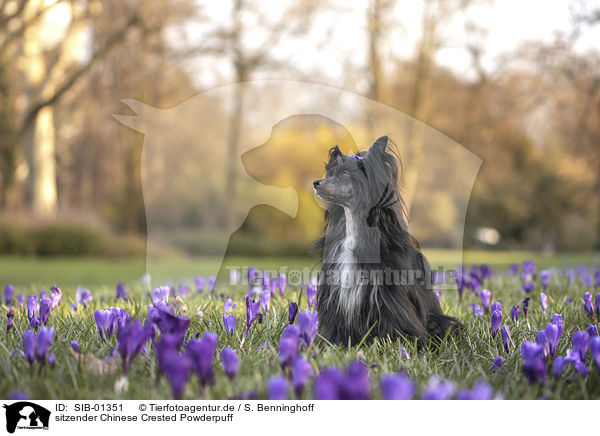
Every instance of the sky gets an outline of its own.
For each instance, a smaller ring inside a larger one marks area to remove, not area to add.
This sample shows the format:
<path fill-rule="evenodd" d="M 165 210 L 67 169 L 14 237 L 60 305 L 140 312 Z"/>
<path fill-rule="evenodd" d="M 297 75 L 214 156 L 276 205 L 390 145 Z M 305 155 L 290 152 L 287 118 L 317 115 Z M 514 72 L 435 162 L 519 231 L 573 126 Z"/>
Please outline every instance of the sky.
<path fill-rule="evenodd" d="M 357 90 L 366 89 L 366 83 L 359 72 L 365 68 L 367 52 L 365 9 L 366 2 L 332 0 L 333 10 L 327 10 L 318 14 L 313 22 L 310 33 L 271 48 L 272 57 L 287 66 L 277 71 L 258 71 L 253 78 L 270 78 L 304 80 L 315 80 L 329 85 L 348 86 L 354 75 L 357 80 L 353 84 Z M 502 54 L 513 50 L 525 42 L 539 40 L 549 42 L 559 33 L 568 34 L 571 28 L 570 0 L 492 0 L 480 1 L 469 9 L 467 17 L 484 31 L 477 37 L 485 51 L 483 66 L 489 73 L 502 63 Z M 422 0 L 399 0 L 391 17 L 389 36 L 381 48 L 386 59 L 407 58 L 412 55 L 421 33 L 421 22 Z M 465 30 L 465 13 L 456 13 L 443 25 L 441 33 L 443 44 L 437 55 L 437 62 L 468 78 L 474 76 L 469 56 L 464 47 L 468 39 Z M 191 63 L 191 71 L 198 84 L 205 88 L 231 82 L 232 74 L 231 67 L 226 60 L 208 62 L 204 59 L 197 59 Z M 215 25 L 228 25 L 231 1 L 203 3 L 204 11 Z M 576 45 L 578 52 L 599 47 L 600 35 L 600 25 L 583 33 Z M 267 43 L 263 38 L 264 32 L 249 16 L 245 40 L 250 48 L 256 48 Z M 205 42 L 208 35 L 204 27 L 192 22 L 187 25 L 187 35 L 191 44 Z M 276 21 L 282 17 L 283 2 L 265 2 L 263 8 L 269 20 Z M 389 61 L 383 66 L 388 68 L 394 63 Z M 600 1 L 587 2 L 590 6 Z"/>

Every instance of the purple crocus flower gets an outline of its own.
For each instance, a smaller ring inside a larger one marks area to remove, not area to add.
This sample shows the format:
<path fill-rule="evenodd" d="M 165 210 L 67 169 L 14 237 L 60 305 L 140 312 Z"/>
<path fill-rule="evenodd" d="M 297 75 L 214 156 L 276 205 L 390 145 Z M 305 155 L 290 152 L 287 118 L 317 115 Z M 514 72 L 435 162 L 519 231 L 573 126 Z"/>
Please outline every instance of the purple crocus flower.
<path fill-rule="evenodd" d="M 260 309 L 260 302 L 254 302 L 251 298 L 247 296 L 246 299 L 246 330 L 244 336 L 245 337 L 248 333 L 253 322 L 257 319 L 259 324 L 262 323 L 262 318 L 263 314 L 259 311 Z"/>
<path fill-rule="evenodd" d="M 35 353 L 36 339 L 35 334 L 33 330 L 29 330 L 24 333 L 22 337 L 24 345 L 24 349 L 25 355 L 31 367 L 35 361 Z"/>
<path fill-rule="evenodd" d="M 71 341 L 70 344 L 71 348 L 77 353 L 79 353 L 80 347 L 78 341 Z"/>
<path fill-rule="evenodd" d="M 583 378 L 587 377 L 588 373 L 588 369 L 584 363 L 580 359 L 579 353 L 572 350 L 567 350 L 567 354 L 566 357 L 557 357 L 554 362 L 553 369 L 553 375 L 557 378 L 561 376 L 563 372 L 566 365 L 570 363 Z"/>
<path fill-rule="evenodd" d="M 30 321 L 35 317 L 38 315 L 37 295 L 30 295 L 28 296 L 27 297 L 27 314 Z"/>
<path fill-rule="evenodd" d="M 36 339 L 37 351 L 37 360 L 43 363 L 45 360 L 50 347 L 53 343 L 54 329 L 47 327 L 41 327 Z"/>
<path fill-rule="evenodd" d="M 276 278 L 272 278 L 270 282 L 270 285 L 269 290 L 271 295 L 274 296 L 276 295 L 276 292 L 278 288 L 278 281 Z"/>
<path fill-rule="evenodd" d="M 494 339 L 500 327 L 502 319 L 502 312 L 498 311 L 496 311 L 492 313 L 491 318 L 491 322 L 492 336 Z"/>
<path fill-rule="evenodd" d="M 571 298 L 570 296 L 567 300 L 567 306 L 570 306 L 572 304 L 573 300 L 572 296 Z"/>
<path fill-rule="evenodd" d="M 577 267 L 577 273 L 581 281 L 583 282 L 586 274 L 587 274 L 587 268 L 585 264 L 579 264 Z"/>
<path fill-rule="evenodd" d="M 166 373 L 166 363 L 165 359 L 169 352 L 173 351 L 177 352 L 181 343 L 179 337 L 175 335 L 166 333 L 168 334 L 162 334 L 159 341 L 154 344 L 155 353 L 157 361 L 157 365 L 160 373 Z"/>
<path fill-rule="evenodd" d="M 472 303 L 471 308 L 473 313 L 474 319 L 477 319 L 479 317 L 483 317 L 483 311 L 481 307 L 476 303 Z"/>
<path fill-rule="evenodd" d="M 342 384 L 341 399 L 356 400 L 365 400 L 370 398 L 371 394 L 371 387 L 369 373 L 365 364 L 359 361 L 353 361 L 348 365 L 345 376 L 345 380 Z"/>
<path fill-rule="evenodd" d="M 50 311 L 51 313 L 52 304 L 51 300 L 48 298 L 41 298 L 40 301 L 39 307 L 40 323 L 45 325 L 46 324 L 49 317 Z"/>
<path fill-rule="evenodd" d="M 12 308 L 11 307 L 7 313 L 7 323 L 6 330 L 8 333 L 12 327 L 14 315 Z"/>
<path fill-rule="evenodd" d="M 94 313 L 95 322 L 101 339 L 107 339 L 111 337 L 118 327 L 124 325 L 129 318 L 129 316 L 125 310 L 112 307 L 104 310 L 96 310 Z"/>
<path fill-rule="evenodd" d="M 536 274 L 536 265 L 535 261 L 523 261 L 522 266 L 522 279 L 525 281 L 529 281 L 535 278 Z"/>
<path fill-rule="evenodd" d="M 502 365 L 504 360 L 502 356 L 498 356 L 493 362 L 490 368 L 489 369 L 490 372 L 495 372 L 499 369 L 500 369 Z"/>
<path fill-rule="evenodd" d="M 550 323 L 548 323 L 544 331 L 545 338 L 548 342 L 549 352 L 553 357 L 556 356 L 559 338 L 559 329 L 557 325 Z"/>
<path fill-rule="evenodd" d="M 587 331 L 589 335 L 590 339 L 599 335 L 598 330 L 598 329 L 595 324 L 590 324 L 588 327 Z"/>
<path fill-rule="evenodd" d="M 559 378 L 562 374 L 566 365 L 568 362 L 566 358 L 562 357 L 557 357 L 554 361 L 552 371 L 553 375 L 555 378 Z"/>
<path fill-rule="evenodd" d="M 400 373 L 395 375 L 382 377 L 380 383 L 381 390 L 383 399 L 388 400 L 408 400 L 412 399 L 416 391 L 416 384 L 409 379 L 405 374 Z"/>
<path fill-rule="evenodd" d="M 123 282 L 118 282 L 116 288 L 116 299 L 120 299 L 127 300 L 127 293 L 125 285 Z"/>
<path fill-rule="evenodd" d="M 518 305 L 514 305 L 511 310 L 511 320 L 514 322 L 518 322 L 519 314 L 520 316 L 520 306 Z"/>
<path fill-rule="evenodd" d="M 548 284 L 549 284 L 549 280 L 551 275 L 551 271 L 549 270 L 542 270 L 540 273 L 540 280 L 544 291 L 547 290 Z"/>
<path fill-rule="evenodd" d="M 576 351 L 571 350 L 567 350 L 566 360 L 573 365 L 577 372 L 583 377 L 587 377 L 588 373 L 588 369 L 585 364 L 580 358 L 580 354 Z"/>
<path fill-rule="evenodd" d="M 229 335 L 229 336 L 233 337 L 234 332 L 236 324 L 236 319 L 235 315 L 231 314 L 229 315 L 223 315 L 223 322 L 225 330 Z"/>
<path fill-rule="evenodd" d="M 166 286 L 160 286 L 160 287 L 153 289 L 151 293 L 152 302 L 155 305 L 161 304 L 167 306 L 169 298 L 171 292 L 170 287 Z"/>
<path fill-rule="evenodd" d="M 75 300 L 77 305 L 82 304 L 85 308 L 89 302 L 90 300 L 91 302 L 91 294 L 89 289 L 82 289 L 78 287 L 76 291 L 76 295 Z"/>
<path fill-rule="evenodd" d="M 279 343 L 279 356 L 282 368 L 292 365 L 298 354 L 300 335 L 300 331 L 298 327 L 294 325 L 288 325 L 284 330 Z"/>
<path fill-rule="evenodd" d="M 537 332 L 536 341 L 537 344 L 543 347 L 543 351 L 544 357 L 547 357 L 549 353 L 549 347 L 550 349 L 548 338 L 547 338 L 544 330 L 542 330 Z"/>
<path fill-rule="evenodd" d="M 515 263 L 514 263 L 510 265 L 507 272 L 507 275 L 511 277 L 517 275 L 519 271 L 519 264 Z"/>
<path fill-rule="evenodd" d="M 502 303 L 498 301 L 494 301 L 496 302 L 492 302 L 490 306 L 490 312 L 492 313 L 496 311 L 498 311 L 502 312 Z"/>
<path fill-rule="evenodd" d="M 315 298 L 316 300 L 317 287 L 314 285 L 307 285 L 306 292 L 307 299 L 308 305 L 311 309 L 315 307 L 316 303 Z"/>
<path fill-rule="evenodd" d="M 542 292 L 541 294 L 540 292 L 540 300 L 541 308 L 544 314 L 546 314 L 548 305 L 548 299 L 546 294 Z"/>
<path fill-rule="evenodd" d="M 314 339 L 317 332 L 318 326 L 318 312 L 304 311 L 306 312 L 301 312 L 298 316 L 298 323 L 300 330 L 300 337 L 305 347 L 309 347 L 312 343 Z"/>
<path fill-rule="evenodd" d="M 581 361 L 585 361 L 585 360 L 590 342 L 590 337 L 587 331 L 575 331 L 572 336 L 572 340 L 573 348 L 574 352 L 578 353 Z"/>
<path fill-rule="evenodd" d="M 191 291 L 189 287 L 183 283 L 179 283 L 177 291 L 177 293 L 180 297 L 185 298 L 190 292 Z"/>
<path fill-rule="evenodd" d="M 269 400 L 287 400 L 288 398 L 289 387 L 288 382 L 285 377 L 280 376 L 276 376 L 270 378 L 267 383 L 267 391 Z"/>
<path fill-rule="evenodd" d="M 493 388 L 488 384 L 481 381 L 476 382 L 471 390 L 465 389 L 459 392 L 456 399 L 461 400 L 491 400 L 493 392 Z"/>
<path fill-rule="evenodd" d="M 303 391 L 308 381 L 313 374 L 312 368 L 309 362 L 302 355 L 298 355 L 294 363 L 292 370 L 292 379 L 295 392 L 297 397 L 301 397 Z"/>
<path fill-rule="evenodd" d="M 31 399 L 31 398 L 27 393 L 23 391 L 13 390 L 8 395 L 8 399 L 12 401 L 26 401 Z"/>
<path fill-rule="evenodd" d="M 197 375 L 202 387 L 203 386 L 214 384 L 214 373 L 212 365 L 216 350 L 218 338 L 216 334 L 211 332 L 206 332 L 200 340 L 192 340 L 188 342 L 186 349 L 186 353 L 189 357 L 194 371 Z"/>
<path fill-rule="evenodd" d="M 471 289 L 474 295 L 478 297 L 480 296 L 480 284 L 479 280 L 475 277 L 473 277 L 468 283 L 467 281 L 467 286 Z"/>
<path fill-rule="evenodd" d="M 595 309 L 596 315 L 600 321 L 600 293 L 597 293 L 595 297 Z"/>
<path fill-rule="evenodd" d="M 262 310 L 264 314 L 267 314 L 269 310 L 271 298 L 271 292 L 269 291 L 262 291 L 260 295 L 260 305 Z"/>
<path fill-rule="evenodd" d="M 586 292 L 583 297 L 584 303 L 584 308 L 587 315 L 591 317 L 594 315 L 594 308 L 592 300 L 592 295 L 590 292 Z"/>
<path fill-rule="evenodd" d="M 174 398 L 178 400 L 182 398 L 193 366 L 192 363 L 187 355 L 183 355 L 172 349 L 166 349 L 162 358 L 163 364 L 163 371 L 167 376 L 172 388 Z"/>
<path fill-rule="evenodd" d="M 196 291 L 201 293 L 204 292 L 204 289 L 206 285 L 206 280 L 205 278 L 201 276 L 197 276 L 196 278 L 195 276 L 195 283 Z"/>
<path fill-rule="evenodd" d="M 506 325 L 504 325 L 501 330 L 501 335 L 503 343 L 504 348 L 507 353 L 509 352 L 509 346 L 512 341 L 511 339 L 511 335 L 509 327 Z"/>
<path fill-rule="evenodd" d="M 52 309 L 56 308 L 56 307 L 61 305 L 62 299 L 62 292 L 60 288 L 56 285 L 52 285 L 50 289 L 50 295 L 49 297 L 52 303 Z"/>
<path fill-rule="evenodd" d="M 39 299 L 44 298 L 48 297 L 47 296 L 47 294 L 45 290 L 41 290 L 39 294 Z"/>
<path fill-rule="evenodd" d="M 37 328 L 41 325 L 41 321 L 39 317 L 37 317 L 32 319 L 31 319 L 30 323 L 30 327 L 37 331 Z"/>
<path fill-rule="evenodd" d="M 441 381 L 434 377 L 429 380 L 428 385 L 425 392 L 423 393 L 422 398 L 424 400 L 447 400 L 451 398 L 455 391 L 456 387 L 454 383 L 450 381 Z"/>
<path fill-rule="evenodd" d="M 536 382 L 543 382 L 546 378 L 546 364 L 544 358 L 544 347 L 529 341 L 526 341 L 521 348 L 521 353 L 523 360 L 523 369 L 531 385 Z"/>
<path fill-rule="evenodd" d="M 120 325 L 117 330 L 118 350 L 122 358 L 123 374 L 126 375 L 131 367 L 133 361 L 145 345 L 147 341 L 154 337 L 154 330 L 150 322 L 148 322 L 142 327 L 140 320 L 127 320 L 124 325 Z"/>
<path fill-rule="evenodd" d="M 270 289 L 270 285 L 271 281 L 270 279 L 270 275 L 268 271 L 263 271 L 261 278 L 261 280 L 262 290 L 266 290 Z"/>
<path fill-rule="evenodd" d="M 533 282 L 527 281 L 523 284 L 522 288 L 523 292 L 528 293 L 529 293 L 534 290 L 534 286 Z"/>
<path fill-rule="evenodd" d="M 55 353 L 50 353 L 47 358 L 47 361 L 53 368 L 55 364 L 55 360 L 56 358 Z"/>
<path fill-rule="evenodd" d="M 11 284 L 7 284 L 4 290 L 4 300 L 7 306 L 10 306 L 14 293 L 14 289 L 12 285 Z"/>
<path fill-rule="evenodd" d="M 331 368 L 327 368 L 321 371 L 315 382 L 314 395 L 316 400 L 338 400 L 342 398 L 341 386 L 344 382 L 346 376 L 337 368 L 333 367 Z"/>
<path fill-rule="evenodd" d="M 286 288 L 287 280 L 286 275 L 284 274 L 280 274 L 279 277 L 278 283 L 279 295 L 283 297 Z"/>
<path fill-rule="evenodd" d="M 399 353 L 402 360 L 410 360 L 410 356 L 405 347 L 404 346 L 400 346 L 399 349 Z"/>
<path fill-rule="evenodd" d="M 24 293 L 20 292 L 17 298 L 18 301 L 21 306 L 23 305 L 23 302 L 25 297 Z"/>
<path fill-rule="evenodd" d="M 493 273 L 493 271 L 491 267 L 489 265 L 485 264 L 480 264 L 479 267 L 480 275 L 482 279 L 486 279 L 491 277 Z"/>
<path fill-rule="evenodd" d="M 562 337 L 563 327 L 563 322 L 562 315 L 558 314 L 553 314 L 552 323 L 552 324 L 556 325 L 558 329 L 558 333 L 557 342 L 560 341 L 561 335 Z"/>
<path fill-rule="evenodd" d="M 235 378 L 238 371 L 239 364 L 237 355 L 234 350 L 230 347 L 225 347 L 222 351 L 220 356 L 223 367 L 227 376 L 231 379 Z"/>
<path fill-rule="evenodd" d="M 171 334 L 180 339 L 178 343 L 182 343 L 190 324 L 189 318 L 177 316 L 159 307 L 156 307 L 157 312 L 154 312 L 157 316 L 153 319 L 163 334 Z"/>
<path fill-rule="evenodd" d="M 485 289 L 481 290 L 480 295 L 481 303 L 483 308 L 486 313 L 489 313 L 489 309 L 491 294 L 489 290 L 488 289 Z"/>
<path fill-rule="evenodd" d="M 233 308 L 233 302 L 232 298 L 227 298 L 225 302 L 224 301 L 223 312 L 225 314 L 232 312 Z"/>
<path fill-rule="evenodd" d="M 262 289 L 256 286 L 249 286 L 248 290 L 247 288 L 246 296 L 251 298 L 252 299 L 260 295 Z"/>
<path fill-rule="evenodd" d="M 456 280 L 457 289 L 459 296 L 459 300 L 463 301 L 462 300 L 462 297 L 466 283 L 464 276 L 464 273 L 461 268 L 454 270 L 453 275 Z"/>
<path fill-rule="evenodd" d="M 590 350 L 592 358 L 592 359 L 595 363 L 597 369 L 600 374 L 600 336 L 594 336 L 596 337 L 591 338 L 590 345 Z"/>
<path fill-rule="evenodd" d="M 258 277 L 258 271 L 257 267 L 251 266 L 249 268 L 248 266 L 247 274 L 248 282 L 250 285 L 254 285 Z"/>
<path fill-rule="evenodd" d="M 528 308 L 530 297 L 526 297 L 523 301 L 522 303 L 523 313 L 526 321 L 528 322 L 528 318 L 527 311 L 528 313 Z"/>
<path fill-rule="evenodd" d="M 216 286 L 216 277 L 214 276 L 210 276 L 208 279 L 208 295 L 212 295 L 214 293 Z"/>
<path fill-rule="evenodd" d="M 288 309 L 288 318 L 289 324 L 293 324 L 298 313 L 298 307 L 297 303 L 293 302 L 291 302 Z"/>

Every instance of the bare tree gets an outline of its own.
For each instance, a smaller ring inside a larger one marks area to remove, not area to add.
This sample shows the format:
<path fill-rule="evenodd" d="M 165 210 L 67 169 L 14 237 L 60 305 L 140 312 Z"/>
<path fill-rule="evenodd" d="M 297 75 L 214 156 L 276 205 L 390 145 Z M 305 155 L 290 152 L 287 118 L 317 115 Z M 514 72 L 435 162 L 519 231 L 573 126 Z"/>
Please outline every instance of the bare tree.
<path fill-rule="evenodd" d="M 317 9 L 318 2 L 314 0 L 294 0 L 288 3 L 276 20 L 269 19 L 268 14 L 258 4 L 245 0 L 233 0 L 231 7 L 231 21 L 226 25 L 221 25 L 209 32 L 212 38 L 193 49 L 199 55 L 209 55 L 227 59 L 233 69 L 235 82 L 240 84 L 249 81 L 257 70 L 270 70 L 281 67 L 282 63 L 272 55 L 273 51 L 290 38 L 299 36 L 307 32 L 311 23 L 311 19 Z M 226 181 L 226 198 L 234 198 L 236 194 L 236 184 L 238 179 L 236 158 L 238 154 L 241 129 L 244 121 L 245 103 L 243 86 L 239 86 L 232 97 L 231 114 L 227 150 L 229 156 Z M 248 31 L 252 27 L 255 38 L 260 32 L 261 46 L 252 48 L 248 42 Z M 231 211 L 226 213 L 230 220 Z M 250 18 L 255 25 L 250 24 Z"/>
<path fill-rule="evenodd" d="M 4 1 L 0 6 L 0 26 L 2 36 L 0 40 L 0 59 L 4 64 L 15 62 L 20 66 L 20 99 L 23 103 L 16 117 L 15 137 L 17 142 L 23 145 L 28 171 L 26 195 L 28 205 L 34 214 L 54 214 L 57 208 L 56 167 L 54 121 L 53 107 L 83 77 L 97 61 L 105 56 L 112 48 L 123 40 L 130 28 L 139 24 L 139 18 L 135 11 L 120 24 L 102 46 L 96 47 L 82 63 L 73 57 L 74 48 L 81 44 L 84 30 L 102 9 L 102 3 L 96 0 L 91 1 L 84 7 L 76 2 L 58 0 L 51 2 L 28 0 Z M 49 13 L 59 7 L 62 17 L 68 17 L 68 21 L 58 26 L 63 34 L 55 43 L 49 43 L 46 38 L 58 25 L 51 22 Z"/>

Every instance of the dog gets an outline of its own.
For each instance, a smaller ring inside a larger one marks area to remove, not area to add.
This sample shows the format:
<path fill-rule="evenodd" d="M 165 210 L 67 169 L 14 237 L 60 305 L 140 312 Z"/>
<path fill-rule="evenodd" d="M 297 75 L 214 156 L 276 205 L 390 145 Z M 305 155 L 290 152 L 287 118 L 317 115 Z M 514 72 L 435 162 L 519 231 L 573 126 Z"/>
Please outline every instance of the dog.
<path fill-rule="evenodd" d="M 329 161 L 325 164 L 326 177 L 313 182 L 315 192 L 327 205 L 325 213 L 325 234 L 313 244 L 313 254 L 319 255 L 323 263 L 317 286 L 317 308 L 320 335 L 333 344 L 356 344 L 365 339 L 377 337 L 383 338 L 417 340 L 420 345 L 433 338 L 442 339 L 451 328 L 461 326 L 459 321 L 443 314 L 438 298 L 433 291 L 430 267 L 417 242 L 408 231 L 406 210 L 398 184 L 401 165 L 396 145 L 388 137 L 384 136 L 375 141 L 368 151 L 346 156 L 336 146 L 329 151 Z"/>

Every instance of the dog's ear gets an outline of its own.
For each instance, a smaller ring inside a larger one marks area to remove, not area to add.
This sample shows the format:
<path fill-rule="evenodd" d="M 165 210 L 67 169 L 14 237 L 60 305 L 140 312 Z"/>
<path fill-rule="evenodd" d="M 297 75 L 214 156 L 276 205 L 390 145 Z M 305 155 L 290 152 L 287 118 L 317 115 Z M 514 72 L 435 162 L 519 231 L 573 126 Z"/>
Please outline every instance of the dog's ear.
<path fill-rule="evenodd" d="M 370 152 L 373 152 L 381 154 L 385 152 L 388 144 L 388 136 L 383 136 L 379 138 L 371 145 Z"/>
<path fill-rule="evenodd" d="M 339 157 L 343 156 L 343 154 L 340 150 L 337 144 L 335 147 L 334 147 L 329 150 L 329 160 L 330 162 L 334 161 Z"/>

